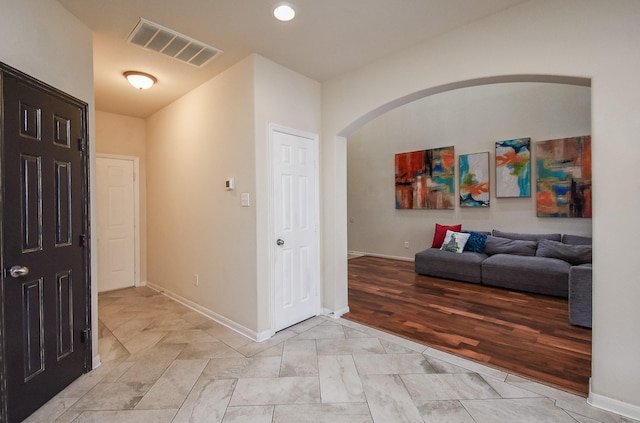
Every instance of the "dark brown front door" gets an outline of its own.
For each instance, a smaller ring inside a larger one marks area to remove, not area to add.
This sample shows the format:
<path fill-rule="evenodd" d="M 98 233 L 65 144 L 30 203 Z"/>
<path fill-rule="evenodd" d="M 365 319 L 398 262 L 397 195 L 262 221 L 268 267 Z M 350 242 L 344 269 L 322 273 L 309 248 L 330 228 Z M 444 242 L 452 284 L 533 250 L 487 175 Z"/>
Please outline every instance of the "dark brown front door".
<path fill-rule="evenodd" d="M 4 416 L 9 423 L 21 421 L 86 371 L 90 355 L 88 292 L 87 202 L 85 135 L 86 105 L 37 82 L 14 72 L 2 72 L 2 269 L 2 292 L 3 388 Z"/>

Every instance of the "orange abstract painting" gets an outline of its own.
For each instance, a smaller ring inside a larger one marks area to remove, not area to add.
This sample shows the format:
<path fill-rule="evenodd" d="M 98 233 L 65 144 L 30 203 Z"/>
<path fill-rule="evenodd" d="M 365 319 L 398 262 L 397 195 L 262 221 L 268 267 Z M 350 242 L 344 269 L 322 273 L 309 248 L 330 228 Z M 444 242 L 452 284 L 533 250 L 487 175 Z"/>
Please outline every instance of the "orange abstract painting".
<path fill-rule="evenodd" d="M 591 157 L 591 136 L 580 136 L 568 138 L 558 139 L 538 142 L 536 146 L 537 164 L 537 179 L 536 184 L 537 216 L 542 217 L 571 217 L 592 218 Z"/>

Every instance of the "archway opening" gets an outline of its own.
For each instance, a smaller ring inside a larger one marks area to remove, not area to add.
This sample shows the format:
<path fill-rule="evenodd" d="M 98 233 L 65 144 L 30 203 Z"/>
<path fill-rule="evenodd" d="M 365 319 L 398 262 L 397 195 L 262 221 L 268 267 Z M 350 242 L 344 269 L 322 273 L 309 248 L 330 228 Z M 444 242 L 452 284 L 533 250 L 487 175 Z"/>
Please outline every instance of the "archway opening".
<path fill-rule="evenodd" d="M 456 154 L 456 166 L 459 154 L 490 152 L 491 175 L 496 175 L 493 167 L 495 142 L 529 136 L 533 143 L 543 140 L 591 134 L 591 104 L 590 81 L 584 78 L 520 75 L 466 81 L 422 90 L 376 108 L 351 124 L 340 133 L 347 137 L 348 252 L 410 261 L 416 252 L 430 245 L 435 223 L 450 224 L 460 223 L 469 230 L 499 230 L 542 233 L 554 232 L 591 236 L 591 219 L 537 219 L 535 212 L 535 196 L 519 199 L 498 199 L 492 194 L 490 207 L 476 210 L 457 207 L 453 210 L 396 210 L 393 205 L 394 197 L 394 153 L 454 145 Z"/>

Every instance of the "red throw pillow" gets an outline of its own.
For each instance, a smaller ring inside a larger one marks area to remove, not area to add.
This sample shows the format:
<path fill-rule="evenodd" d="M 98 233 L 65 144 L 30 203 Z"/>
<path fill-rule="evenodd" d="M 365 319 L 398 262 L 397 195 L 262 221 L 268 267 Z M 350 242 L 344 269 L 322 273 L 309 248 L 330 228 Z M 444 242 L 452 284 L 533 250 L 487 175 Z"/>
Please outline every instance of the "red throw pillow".
<path fill-rule="evenodd" d="M 460 232 L 462 225 L 460 224 L 451 226 L 447 226 L 436 224 L 435 227 L 435 232 L 432 245 L 432 248 L 440 248 L 444 241 L 446 234 L 446 230 L 450 230 L 454 232 Z"/>

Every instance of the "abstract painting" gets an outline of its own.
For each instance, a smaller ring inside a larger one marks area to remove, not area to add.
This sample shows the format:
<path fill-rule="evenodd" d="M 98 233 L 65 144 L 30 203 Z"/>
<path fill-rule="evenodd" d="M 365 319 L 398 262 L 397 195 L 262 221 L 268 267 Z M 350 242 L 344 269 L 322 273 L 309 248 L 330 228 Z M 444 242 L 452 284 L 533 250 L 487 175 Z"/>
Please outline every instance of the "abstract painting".
<path fill-rule="evenodd" d="M 496 142 L 496 197 L 531 197 L 531 181 L 530 177 L 531 159 L 530 138 L 520 138 L 511 140 Z"/>
<path fill-rule="evenodd" d="M 488 207 L 490 199 L 489 184 L 489 152 L 463 155 L 459 155 L 460 181 L 460 207 Z"/>
<path fill-rule="evenodd" d="M 396 209 L 455 209 L 455 159 L 454 146 L 395 154 L 395 197 Z"/>
<path fill-rule="evenodd" d="M 591 168 L 591 136 L 580 136 L 574 137 L 537 142 L 536 147 L 537 179 L 536 183 L 537 217 L 571 217 L 588 218 L 592 217 Z"/>

